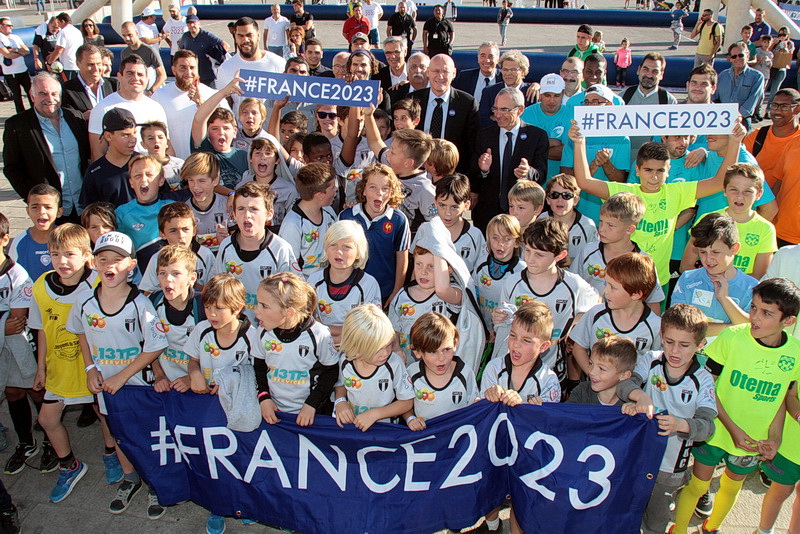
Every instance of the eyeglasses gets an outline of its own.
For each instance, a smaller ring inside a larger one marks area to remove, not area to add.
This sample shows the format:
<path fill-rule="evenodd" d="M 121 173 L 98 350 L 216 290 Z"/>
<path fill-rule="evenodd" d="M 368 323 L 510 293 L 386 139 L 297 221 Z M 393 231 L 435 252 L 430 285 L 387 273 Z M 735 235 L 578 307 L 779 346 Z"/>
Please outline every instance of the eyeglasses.
<path fill-rule="evenodd" d="M 565 74 L 569 74 L 575 76 L 576 76 L 580 73 L 578 72 L 580 71 L 576 70 L 561 69 L 560 72 Z"/>
<path fill-rule="evenodd" d="M 739 53 L 741 54 L 732 54 L 728 56 L 732 59 L 743 58 L 747 55 L 743 53 Z"/>
<path fill-rule="evenodd" d="M 778 103 L 772 102 L 769 107 L 772 109 L 783 111 L 789 111 L 794 107 L 798 105 L 797 103 Z"/>
<path fill-rule="evenodd" d="M 318 110 L 317 115 L 320 119 L 336 119 L 338 115 L 337 114 L 336 112 L 327 112 L 319 111 Z"/>
<path fill-rule="evenodd" d="M 87 23 L 82 26 L 84 27 L 94 27 L 94 24 L 92 23 Z"/>
<path fill-rule="evenodd" d="M 552 191 L 547 193 L 547 197 L 553 200 L 558 200 L 556 199 L 562 198 L 565 200 L 569 200 L 575 197 L 575 194 L 571 192 L 562 192 Z"/>
<path fill-rule="evenodd" d="M 517 109 L 520 106 L 516 106 L 511 108 L 501 107 L 499 108 L 494 106 L 490 108 L 492 113 L 495 113 L 499 111 L 505 113 L 509 113 Z"/>

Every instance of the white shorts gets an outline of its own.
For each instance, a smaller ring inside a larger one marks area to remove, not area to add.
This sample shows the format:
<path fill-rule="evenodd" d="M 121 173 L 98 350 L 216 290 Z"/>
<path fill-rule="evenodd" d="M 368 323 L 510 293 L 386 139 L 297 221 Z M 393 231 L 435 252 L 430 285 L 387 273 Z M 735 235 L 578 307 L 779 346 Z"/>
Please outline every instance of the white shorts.
<path fill-rule="evenodd" d="M 65 397 L 46 391 L 44 397 L 44 401 L 57 402 L 62 402 L 66 406 L 78 405 L 83 404 L 90 404 L 94 403 L 94 397 L 93 395 L 77 397 Z"/>

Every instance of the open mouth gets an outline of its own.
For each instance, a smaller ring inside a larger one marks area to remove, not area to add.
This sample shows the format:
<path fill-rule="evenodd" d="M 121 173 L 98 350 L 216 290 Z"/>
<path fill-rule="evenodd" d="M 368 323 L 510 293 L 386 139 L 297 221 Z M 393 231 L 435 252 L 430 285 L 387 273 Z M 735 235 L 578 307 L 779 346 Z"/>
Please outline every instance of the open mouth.
<path fill-rule="evenodd" d="M 242 225 L 242 230 L 245 232 L 252 232 L 254 228 L 254 226 L 252 222 L 244 222 Z"/>
<path fill-rule="evenodd" d="M 115 273 L 112 271 L 107 271 L 103 273 L 103 275 L 106 280 L 110 281 L 114 280 L 115 276 Z"/>

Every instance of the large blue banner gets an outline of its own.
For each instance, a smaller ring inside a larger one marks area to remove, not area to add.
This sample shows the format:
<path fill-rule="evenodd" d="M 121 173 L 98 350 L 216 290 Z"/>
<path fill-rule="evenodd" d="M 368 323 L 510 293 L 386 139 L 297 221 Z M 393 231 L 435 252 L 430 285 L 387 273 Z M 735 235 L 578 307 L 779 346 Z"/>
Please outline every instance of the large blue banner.
<path fill-rule="evenodd" d="M 241 433 L 226 429 L 226 418 L 215 396 L 173 392 L 159 394 L 150 388 L 127 386 L 114 395 L 105 395 L 112 432 L 141 475 L 156 489 L 161 503 L 167 505 L 190 499 L 218 514 L 253 519 L 307 533 L 428 533 L 446 528 L 467 528 L 511 494 L 516 515 L 525 532 L 555 532 L 608 533 L 611 524 L 615 533 L 638 533 L 642 511 L 648 500 L 667 440 L 658 436 L 656 421 L 622 415 L 618 408 L 580 405 L 506 406 L 485 401 L 432 420 L 425 431 L 413 432 L 402 426 L 378 423 L 364 433 L 350 425 L 341 430 L 331 417 L 317 416 L 312 427 L 297 427 L 293 415 L 281 414 L 282 423 L 271 426 L 264 423 L 255 432 Z"/>
<path fill-rule="evenodd" d="M 357 80 L 349 83 L 342 79 L 335 78 L 294 75 L 242 69 L 238 75 L 245 81 L 241 83 L 244 92 L 244 96 L 262 98 L 273 100 L 280 100 L 289 94 L 291 102 L 297 102 L 332 105 L 368 107 L 372 104 L 377 105 L 380 91 L 380 83 L 375 80 Z"/>

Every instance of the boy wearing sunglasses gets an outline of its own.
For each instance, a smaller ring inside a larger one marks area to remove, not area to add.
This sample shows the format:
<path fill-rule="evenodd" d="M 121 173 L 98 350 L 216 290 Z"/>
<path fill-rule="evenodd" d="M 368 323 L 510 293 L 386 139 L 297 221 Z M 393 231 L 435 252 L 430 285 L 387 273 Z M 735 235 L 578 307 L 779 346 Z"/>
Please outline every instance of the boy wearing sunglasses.
<path fill-rule="evenodd" d="M 539 218 L 551 217 L 564 223 L 569 230 L 569 240 L 568 255 L 564 267 L 569 266 L 576 256 L 579 249 L 587 243 L 598 241 L 596 225 L 593 221 L 575 209 L 580 199 L 580 190 L 574 176 L 562 173 L 552 177 L 545 187 L 547 208 L 545 212 L 541 214 Z"/>

